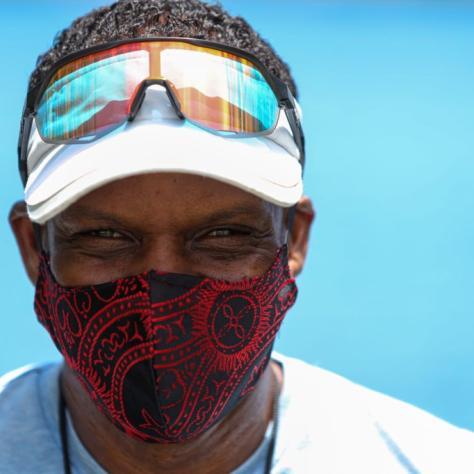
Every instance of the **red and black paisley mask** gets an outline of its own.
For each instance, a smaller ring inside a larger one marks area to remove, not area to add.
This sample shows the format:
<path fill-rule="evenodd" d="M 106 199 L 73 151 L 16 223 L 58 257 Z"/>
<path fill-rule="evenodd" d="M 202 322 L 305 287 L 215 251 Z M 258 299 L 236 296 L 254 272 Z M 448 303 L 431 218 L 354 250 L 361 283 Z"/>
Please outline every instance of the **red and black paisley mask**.
<path fill-rule="evenodd" d="M 149 442 L 179 442 L 196 437 L 225 416 L 255 385 L 268 363 L 273 343 L 286 311 L 294 304 L 297 292 L 296 285 L 289 273 L 286 247 L 282 247 L 271 267 L 262 276 L 233 282 L 176 274 L 151 271 L 112 282 L 88 287 L 62 287 L 54 280 L 46 254 L 42 256 L 35 298 L 35 310 L 42 325 L 47 329 L 66 362 L 74 371 L 94 402 L 113 424 L 132 437 Z"/>

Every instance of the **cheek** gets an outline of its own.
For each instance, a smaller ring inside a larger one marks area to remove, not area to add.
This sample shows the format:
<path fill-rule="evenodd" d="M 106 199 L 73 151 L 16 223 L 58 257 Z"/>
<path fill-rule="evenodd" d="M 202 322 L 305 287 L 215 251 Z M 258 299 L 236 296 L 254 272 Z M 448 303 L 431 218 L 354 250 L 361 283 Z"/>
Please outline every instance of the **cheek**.
<path fill-rule="evenodd" d="M 96 251 L 92 253 L 85 251 L 83 247 L 74 242 L 70 242 L 66 239 L 58 238 L 52 232 L 48 239 L 48 250 L 51 271 L 56 280 L 61 286 L 74 287 L 94 285 L 109 282 L 141 272 L 137 271 L 130 267 L 130 261 L 134 261 L 132 251 L 127 254 L 132 258 L 111 258 L 106 256 L 106 252 Z"/>
<path fill-rule="evenodd" d="M 53 275 L 58 283 L 62 286 L 71 287 L 75 287 L 95 285 L 114 281 L 121 278 L 139 273 L 141 271 L 133 271 L 127 263 L 128 262 L 121 259 L 103 259 L 90 256 L 79 251 L 74 251 L 70 249 L 57 249 L 50 253 L 50 267 Z"/>
<path fill-rule="evenodd" d="M 198 262 L 194 262 L 192 266 L 193 273 L 212 278 L 233 281 L 261 276 L 270 268 L 274 261 L 280 246 L 275 243 L 264 248 L 255 248 L 250 252 L 232 256 L 230 259 L 216 259 L 204 257 Z"/>
<path fill-rule="evenodd" d="M 84 286 L 103 282 L 108 280 L 106 268 L 92 265 L 83 261 L 79 255 L 64 255 L 61 252 L 50 254 L 50 262 L 51 270 L 56 280 L 60 285 L 69 287 Z"/>

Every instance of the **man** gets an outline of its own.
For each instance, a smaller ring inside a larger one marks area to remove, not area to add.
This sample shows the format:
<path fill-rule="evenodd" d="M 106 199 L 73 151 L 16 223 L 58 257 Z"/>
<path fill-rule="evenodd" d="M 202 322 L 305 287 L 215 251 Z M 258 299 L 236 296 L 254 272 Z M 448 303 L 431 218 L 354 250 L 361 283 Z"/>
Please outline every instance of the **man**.
<path fill-rule="evenodd" d="M 310 200 L 302 196 L 304 145 L 296 87 L 287 66 L 244 20 L 232 17 L 220 8 L 193 0 L 122 0 L 76 20 L 41 59 L 32 75 L 21 127 L 19 146 L 20 170 L 25 186 L 25 203 L 15 204 L 9 217 L 30 279 L 36 285 L 35 312 L 65 359 L 62 365 L 41 366 L 7 375 L 0 384 L 0 420 L 1 472 L 222 473 L 307 473 L 474 472 L 474 435 L 451 426 L 419 410 L 292 359 L 270 353 L 282 319 L 297 297 L 294 279 L 303 268 L 313 213 Z"/>

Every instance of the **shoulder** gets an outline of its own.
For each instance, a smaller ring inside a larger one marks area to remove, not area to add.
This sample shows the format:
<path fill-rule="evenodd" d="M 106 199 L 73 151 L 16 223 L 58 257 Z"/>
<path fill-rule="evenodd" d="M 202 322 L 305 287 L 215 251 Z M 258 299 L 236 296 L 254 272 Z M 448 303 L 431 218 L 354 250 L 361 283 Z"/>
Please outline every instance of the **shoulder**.
<path fill-rule="evenodd" d="M 46 389 L 45 384 L 49 383 L 54 385 L 53 381 L 57 383 L 54 377 L 59 377 L 59 364 L 50 364 L 46 365 L 28 365 L 12 371 L 0 377 L 0 404 L 1 422 L 0 426 L 4 426 L 6 420 L 15 419 L 17 414 L 15 410 L 11 411 L 12 407 L 17 407 L 23 410 L 34 410 L 39 408 L 40 400 L 40 394 L 39 385 Z"/>
<path fill-rule="evenodd" d="M 298 438 L 300 445 L 295 447 L 305 452 L 306 462 L 329 472 L 382 472 L 465 473 L 474 473 L 474 433 L 456 427 L 424 411 L 409 404 L 369 389 L 326 370 L 308 364 L 302 361 L 276 354 L 275 359 L 282 361 L 285 376 L 281 404 L 281 422 L 286 432 L 292 433 L 285 442 L 294 443 L 294 437 Z"/>
<path fill-rule="evenodd" d="M 27 473 L 32 472 L 54 473 L 61 471 L 56 470 L 54 452 L 58 451 L 59 447 L 55 422 L 57 418 L 54 408 L 57 397 L 58 381 L 60 367 L 59 363 L 50 365 L 28 366 L 18 369 L 0 377 L 0 451 L 2 455 L 2 465 L 1 472 L 5 474 L 23 472 Z"/>

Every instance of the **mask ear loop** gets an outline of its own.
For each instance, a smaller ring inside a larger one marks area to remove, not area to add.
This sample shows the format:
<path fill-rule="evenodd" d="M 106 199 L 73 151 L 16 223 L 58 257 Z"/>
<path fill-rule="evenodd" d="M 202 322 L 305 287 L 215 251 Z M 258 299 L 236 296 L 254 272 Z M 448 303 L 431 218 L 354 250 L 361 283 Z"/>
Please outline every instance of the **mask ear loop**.
<path fill-rule="evenodd" d="M 290 233 L 293 227 L 294 222 L 296 213 L 296 210 L 297 206 L 295 205 L 291 207 L 290 207 L 288 211 L 287 218 L 287 232 Z"/>
<path fill-rule="evenodd" d="M 61 443 L 63 458 L 63 466 L 64 474 L 71 474 L 71 466 L 69 450 L 66 415 L 66 405 L 63 393 L 61 387 L 61 382 L 59 378 L 59 399 L 58 406 L 59 426 Z"/>
<path fill-rule="evenodd" d="M 40 225 L 36 223 L 32 223 L 33 227 L 33 233 L 34 231 L 35 240 L 38 248 L 42 253 L 44 249 L 43 250 L 41 231 L 41 227 Z"/>
<path fill-rule="evenodd" d="M 287 219 L 286 224 L 287 224 L 286 235 L 285 239 L 287 248 L 288 248 L 290 242 L 289 242 L 291 234 L 291 233 L 294 223 L 296 212 L 296 204 L 288 209 L 287 215 Z"/>

